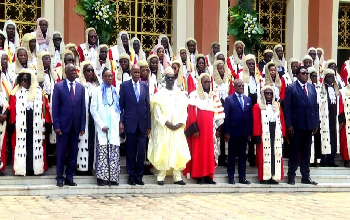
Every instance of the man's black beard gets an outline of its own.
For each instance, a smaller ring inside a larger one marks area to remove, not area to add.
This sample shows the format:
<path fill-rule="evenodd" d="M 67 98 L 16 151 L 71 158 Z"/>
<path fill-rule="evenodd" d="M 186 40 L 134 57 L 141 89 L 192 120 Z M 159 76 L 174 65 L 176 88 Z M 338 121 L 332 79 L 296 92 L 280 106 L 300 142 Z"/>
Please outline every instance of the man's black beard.
<path fill-rule="evenodd" d="M 210 87 L 209 89 L 204 89 L 203 87 L 204 92 L 208 93 L 208 95 L 210 91 Z"/>

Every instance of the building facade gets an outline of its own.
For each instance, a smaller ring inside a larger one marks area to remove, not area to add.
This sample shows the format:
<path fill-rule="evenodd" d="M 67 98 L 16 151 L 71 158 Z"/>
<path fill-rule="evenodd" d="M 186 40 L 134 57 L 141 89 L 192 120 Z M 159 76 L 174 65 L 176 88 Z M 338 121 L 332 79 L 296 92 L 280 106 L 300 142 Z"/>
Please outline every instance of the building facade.
<path fill-rule="evenodd" d="M 221 51 L 232 54 L 233 37 L 227 35 L 227 27 L 229 19 L 228 8 L 236 4 L 236 0 L 114 0 L 118 6 L 114 16 L 116 23 L 116 34 L 121 30 L 126 30 L 133 36 L 139 37 L 146 51 L 149 51 L 156 42 L 159 34 L 166 34 L 171 40 L 174 52 L 177 48 L 185 46 L 185 40 L 189 37 L 193 37 L 197 40 L 199 53 L 209 54 L 211 42 L 218 41 L 221 45 Z M 301 59 L 306 53 L 308 47 L 320 47 L 324 48 L 326 59 L 335 59 L 340 64 L 350 56 L 350 0 L 256 0 L 255 6 L 258 13 L 258 19 L 266 31 L 262 40 L 263 48 L 271 48 L 278 43 L 284 46 L 287 59 L 293 57 Z M 78 44 L 84 42 L 84 36 L 85 24 L 82 18 L 74 13 L 75 0 L 2 0 L 0 4 L 0 27 L 8 19 L 13 19 L 18 24 L 20 35 L 36 29 L 35 19 L 42 16 L 49 20 L 49 32 L 59 31 L 63 34 L 65 43 L 71 42 Z M 115 35 L 112 41 L 116 43 Z"/>

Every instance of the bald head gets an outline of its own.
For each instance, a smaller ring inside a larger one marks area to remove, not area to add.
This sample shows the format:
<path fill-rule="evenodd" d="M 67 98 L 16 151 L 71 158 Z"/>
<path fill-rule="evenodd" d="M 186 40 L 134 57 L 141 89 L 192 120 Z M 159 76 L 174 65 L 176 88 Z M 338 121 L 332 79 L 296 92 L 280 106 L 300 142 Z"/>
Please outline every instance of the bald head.
<path fill-rule="evenodd" d="M 140 66 L 136 64 L 134 64 L 131 69 L 131 73 L 132 79 L 136 84 L 139 80 L 140 78 Z"/>
<path fill-rule="evenodd" d="M 236 79 L 234 82 L 234 86 L 235 92 L 239 94 L 243 94 L 244 90 L 244 84 L 242 80 L 240 79 Z"/>
<path fill-rule="evenodd" d="M 78 76 L 77 77 L 76 67 L 72 64 L 68 64 L 65 66 L 65 70 L 66 78 L 71 82 L 73 82 Z"/>

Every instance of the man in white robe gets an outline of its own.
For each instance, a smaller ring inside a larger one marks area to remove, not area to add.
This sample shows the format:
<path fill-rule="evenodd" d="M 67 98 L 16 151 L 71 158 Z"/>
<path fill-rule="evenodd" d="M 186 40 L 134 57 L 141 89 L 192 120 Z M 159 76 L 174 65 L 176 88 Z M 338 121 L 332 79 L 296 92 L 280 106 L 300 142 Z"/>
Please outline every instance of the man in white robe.
<path fill-rule="evenodd" d="M 183 185 L 187 184 L 181 179 L 181 171 L 185 168 L 187 163 L 191 158 L 188 146 L 184 132 L 187 116 L 187 111 L 188 101 L 186 95 L 182 92 L 180 90 L 174 89 L 175 76 L 173 70 L 169 68 L 166 71 L 165 82 L 166 80 L 166 87 L 159 90 L 153 97 L 151 101 L 152 121 L 152 131 L 149 142 L 148 149 L 148 159 L 159 172 L 157 179 L 158 185 L 164 185 L 164 180 L 168 170 L 173 170 L 174 184 Z"/>

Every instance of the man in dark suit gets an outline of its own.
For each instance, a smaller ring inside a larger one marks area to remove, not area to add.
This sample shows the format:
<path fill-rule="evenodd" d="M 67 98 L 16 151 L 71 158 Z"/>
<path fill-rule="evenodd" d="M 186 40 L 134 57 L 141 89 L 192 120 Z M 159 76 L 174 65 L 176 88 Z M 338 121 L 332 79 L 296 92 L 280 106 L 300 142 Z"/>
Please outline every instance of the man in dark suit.
<path fill-rule="evenodd" d="M 300 154 L 300 170 L 302 177 L 301 183 L 317 185 L 317 182 L 311 180 L 309 165 L 310 167 L 311 145 L 312 137 L 317 131 L 319 124 L 319 114 L 317 102 L 317 94 L 314 86 L 308 83 L 308 72 L 307 67 L 301 66 L 296 70 L 297 79 L 293 84 L 287 87 L 286 92 L 284 108 L 285 112 L 285 122 L 288 133 L 291 139 L 291 145 L 288 168 L 288 184 L 295 184 L 296 171 L 298 167 L 299 157 Z"/>
<path fill-rule="evenodd" d="M 126 132 L 126 167 L 129 175 L 128 184 L 131 185 L 144 185 L 144 182 L 142 181 L 144 170 L 146 139 L 150 132 L 151 126 L 150 99 L 148 86 L 144 82 L 140 81 L 140 68 L 138 65 L 134 65 L 131 70 L 132 79 L 121 84 L 120 89 L 120 107 L 121 111 L 120 124 L 120 132 Z"/>
<path fill-rule="evenodd" d="M 225 141 L 229 142 L 228 157 L 228 163 L 227 170 L 228 174 L 229 184 L 235 184 L 234 178 L 235 168 L 235 160 L 237 148 L 238 148 L 239 156 L 238 168 L 239 176 L 239 183 L 246 184 L 251 184 L 246 178 L 246 149 L 248 140 L 251 140 L 252 128 L 252 105 L 251 98 L 243 95 L 244 87 L 244 82 L 240 79 L 236 79 L 234 82 L 235 93 L 226 98 L 224 106 L 225 118 L 225 129 L 226 133 L 225 137 Z"/>
<path fill-rule="evenodd" d="M 63 183 L 70 186 L 76 186 L 77 184 L 73 182 L 73 177 L 75 173 L 77 161 L 78 147 L 79 136 L 84 134 L 86 120 L 85 99 L 85 91 L 84 86 L 74 80 L 78 77 L 74 64 L 69 64 L 65 66 L 66 79 L 56 84 L 55 83 L 52 100 L 52 109 L 53 125 L 57 138 L 57 165 L 56 170 L 57 176 L 56 178 L 58 187 L 63 187 Z M 63 175 L 66 153 L 68 157 L 68 163 L 66 169 L 66 178 L 64 179 Z"/>

